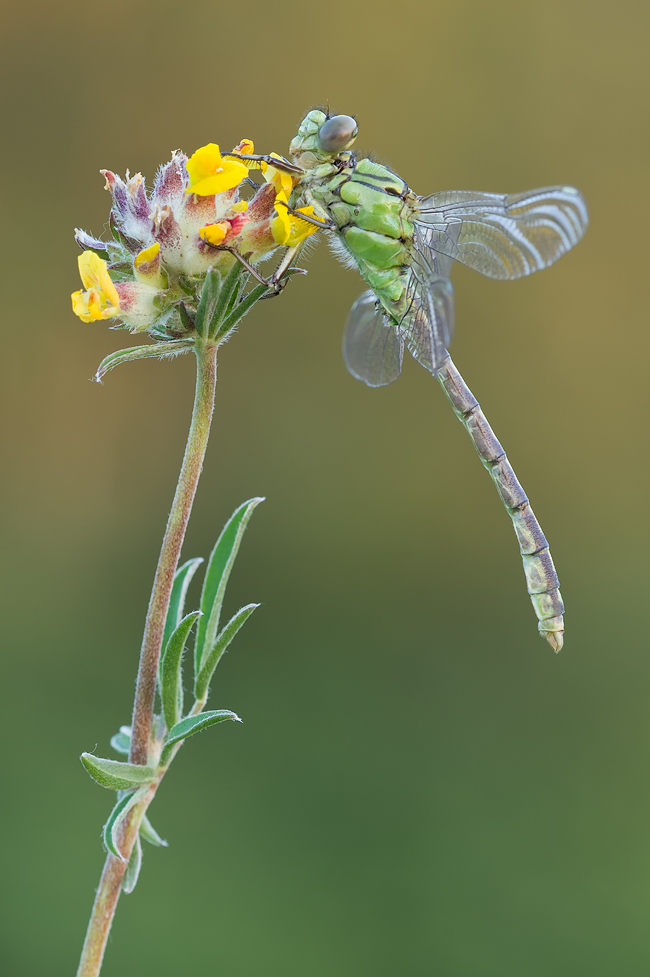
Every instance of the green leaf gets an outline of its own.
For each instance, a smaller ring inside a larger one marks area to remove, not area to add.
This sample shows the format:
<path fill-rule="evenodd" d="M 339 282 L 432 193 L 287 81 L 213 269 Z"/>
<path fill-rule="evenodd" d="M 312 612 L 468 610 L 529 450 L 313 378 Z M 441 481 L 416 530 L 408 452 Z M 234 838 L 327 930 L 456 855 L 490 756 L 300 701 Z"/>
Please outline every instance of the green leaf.
<path fill-rule="evenodd" d="M 210 682 L 218 663 L 237 633 L 256 608 L 261 605 L 252 603 L 240 609 L 225 626 L 218 636 L 210 652 L 205 658 L 205 662 L 197 679 L 195 693 L 197 700 L 201 700 L 207 697 Z"/>
<path fill-rule="evenodd" d="M 195 327 L 199 336 L 204 336 L 209 332 L 215 311 L 215 307 L 219 298 L 222 286 L 222 281 L 221 276 L 215 268 L 209 268 L 205 278 L 197 311 L 195 318 Z"/>
<path fill-rule="evenodd" d="M 227 720 L 242 721 L 234 712 L 227 710 L 216 710 L 206 712 L 193 716 L 188 716 L 175 725 L 170 731 L 161 758 L 161 764 L 165 763 L 169 757 L 173 746 L 178 742 L 197 732 L 217 723 Z"/>
<path fill-rule="evenodd" d="M 233 266 L 224 278 L 220 295 L 215 307 L 210 334 L 212 336 L 222 331 L 220 327 L 223 319 L 229 309 L 231 303 L 236 297 L 241 284 L 244 271 L 244 267 L 240 262 L 236 261 Z"/>
<path fill-rule="evenodd" d="M 160 675 L 161 681 L 161 700 L 166 725 L 170 729 L 179 721 L 182 715 L 183 698 L 182 679 L 182 659 L 188 635 L 195 622 L 200 615 L 201 611 L 193 611 L 184 617 L 169 639 L 165 649 L 161 663 Z"/>
<path fill-rule="evenodd" d="M 182 565 L 175 573 L 171 596 L 165 624 L 162 645 L 163 651 L 167 646 L 169 639 L 180 623 L 183 616 L 185 601 L 189 585 L 199 565 L 203 563 L 203 558 L 194 558 Z"/>
<path fill-rule="evenodd" d="M 134 889 L 137 883 L 142 863 L 142 847 L 139 835 L 136 835 L 136 837 L 127 868 L 122 881 L 122 889 L 126 894 L 130 894 Z"/>
<path fill-rule="evenodd" d="M 117 752 L 128 756 L 130 752 L 131 736 L 131 726 L 120 726 L 120 731 L 111 738 L 110 743 L 111 747 Z"/>
<path fill-rule="evenodd" d="M 92 778 L 103 787 L 117 790 L 130 789 L 152 781 L 156 775 L 156 771 L 150 767 L 121 762 L 97 757 L 89 753 L 83 752 L 80 758 L 82 763 Z"/>
<path fill-rule="evenodd" d="M 191 331 L 195 329 L 195 324 L 184 303 L 180 302 L 177 306 L 182 324 L 186 330 Z"/>
<path fill-rule="evenodd" d="M 104 376 L 115 367 L 129 361 L 147 358 L 160 358 L 173 357 L 189 351 L 194 348 L 194 340 L 176 340 L 168 342 L 158 342 L 116 351 L 105 358 L 100 364 L 94 379 L 100 383 Z"/>
<path fill-rule="evenodd" d="M 102 836 L 105 849 L 122 861 L 126 861 L 119 849 L 117 840 L 119 827 L 130 810 L 146 794 L 148 787 L 144 786 L 133 792 L 129 792 L 119 798 L 103 828 Z"/>
<path fill-rule="evenodd" d="M 157 847 L 168 847 L 168 842 L 160 837 L 145 814 L 143 816 L 139 831 L 142 839 Z"/>
<path fill-rule="evenodd" d="M 219 329 L 218 336 L 225 336 L 251 309 L 264 295 L 271 294 L 266 286 L 261 284 L 254 287 L 225 318 Z"/>
<path fill-rule="evenodd" d="M 237 508 L 225 526 L 211 554 L 204 581 L 201 599 L 201 610 L 204 615 L 199 622 L 195 647 L 195 675 L 199 676 L 204 664 L 204 658 L 213 647 L 218 633 L 220 615 L 227 584 L 246 527 L 255 508 L 265 498 L 257 497 L 244 503 Z"/>

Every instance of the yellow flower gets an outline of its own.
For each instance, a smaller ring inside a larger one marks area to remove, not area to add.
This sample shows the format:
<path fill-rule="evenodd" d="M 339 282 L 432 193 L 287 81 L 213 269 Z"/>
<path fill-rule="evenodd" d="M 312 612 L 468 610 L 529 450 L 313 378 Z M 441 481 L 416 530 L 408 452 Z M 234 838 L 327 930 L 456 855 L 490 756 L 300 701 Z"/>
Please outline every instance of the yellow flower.
<path fill-rule="evenodd" d="M 196 150 L 187 162 L 186 166 L 192 185 L 184 192 L 197 194 L 201 196 L 210 196 L 238 186 L 246 177 L 248 173 L 247 167 L 241 162 L 222 158 L 218 145 L 211 143 Z"/>
<path fill-rule="evenodd" d="M 269 164 L 263 164 L 262 167 L 264 178 L 268 183 L 272 183 L 278 193 L 284 193 L 288 199 L 299 177 L 293 177 L 289 174 L 278 169 Z M 270 156 L 278 159 L 282 158 L 277 154 L 271 152 Z"/>
<path fill-rule="evenodd" d="M 243 139 L 233 150 L 234 154 L 235 153 L 246 155 L 250 155 L 254 154 L 254 145 L 252 141 L 247 139 Z"/>
<path fill-rule="evenodd" d="M 96 254 L 89 250 L 83 252 L 78 258 L 79 271 L 82 282 L 86 290 L 71 293 L 73 312 L 85 322 L 104 319 L 118 315 L 120 311 L 119 296 L 107 270 L 107 264 Z"/>
<path fill-rule="evenodd" d="M 158 256 L 160 249 L 160 242 L 155 242 L 154 244 L 138 253 L 134 260 L 135 269 L 140 267 L 140 266 L 153 260 Z"/>
<path fill-rule="evenodd" d="M 226 221 L 222 221 L 212 224 L 200 228 L 199 233 L 201 239 L 214 246 L 219 246 L 230 229 L 230 223 Z"/>
<path fill-rule="evenodd" d="M 276 195 L 275 209 L 276 216 L 271 219 L 271 226 L 272 234 L 276 244 L 283 246 L 293 247 L 318 230 L 317 226 L 302 220 L 298 217 L 290 214 L 287 208 L 288 200 L 285 192 L 281 192 Z M 313 206 L 298 209 L 297 214 L 303 213 L 307 216 L 313 216 Z"/>

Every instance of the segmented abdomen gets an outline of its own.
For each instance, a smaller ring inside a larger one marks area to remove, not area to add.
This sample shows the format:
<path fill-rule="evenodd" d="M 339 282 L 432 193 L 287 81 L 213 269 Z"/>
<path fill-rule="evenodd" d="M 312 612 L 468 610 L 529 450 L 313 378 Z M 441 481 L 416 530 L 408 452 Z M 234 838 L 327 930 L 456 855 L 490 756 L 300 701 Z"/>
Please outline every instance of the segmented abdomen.
<path fill-rule="evenodd" d="M 438 374 L 438 378 L 457 416 L 468 432 L 483 464 L 491 475 L 501 499 L 511 517 L 520 548 L 528 590 L 538 621 L 538 629 L 557 653 L 562 648 L 564 627 L 563 617 L 564 607 L 559 588 L 559 581 L 550 553 L 548 544 L 540 525 L 502 447 L 491 428 L 476 399 L 451 360 L 448 356 Z"/>

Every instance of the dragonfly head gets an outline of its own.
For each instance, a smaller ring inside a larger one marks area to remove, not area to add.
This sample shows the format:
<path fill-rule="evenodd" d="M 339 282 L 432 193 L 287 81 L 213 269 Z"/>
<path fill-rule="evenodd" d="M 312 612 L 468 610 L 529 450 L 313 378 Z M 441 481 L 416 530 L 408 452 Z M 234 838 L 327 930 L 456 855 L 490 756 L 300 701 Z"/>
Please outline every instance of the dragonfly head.
<path fill-rule="evenodd" d="M 321 161 L 338 154 L 350 148 L 358 133 L 358 127 L 355 119 L 345 115 L 328 116 L 323 111 L 313 110 L 305 118 L 300 125 L 298 134 L 291 143 L 290 151 L 293 156 L 299 156 L 304 153 L 311 153 L 316 159 Z"/>

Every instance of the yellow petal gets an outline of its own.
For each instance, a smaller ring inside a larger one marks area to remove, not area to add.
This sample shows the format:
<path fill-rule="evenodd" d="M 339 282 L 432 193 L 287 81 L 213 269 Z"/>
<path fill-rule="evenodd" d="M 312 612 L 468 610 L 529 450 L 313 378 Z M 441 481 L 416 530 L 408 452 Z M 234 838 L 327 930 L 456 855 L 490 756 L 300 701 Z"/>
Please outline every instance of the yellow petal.
<path fill-rule="evenodd" d="M 191 183 L 195 183 L 204 178 L 214 173 L 217 168 L 221 165 L 221 157 L 219 145 L 211 143 L 199 148 L 188 160 L 186 164 L 187 171 L 189 175 Z"/>
<path fill-rule="evenodd" d="M 245 213 L 248 208 L 248 201 L 242 200 L 231 206 L 231 211 L 238 213 Z"/>
<path fill-rule="evenodd" d="M 200 238 L 217 247 L 223 241 L 230 227 L 226 221 L 203 226 L 199 231 Z"/>
<path fill-rule="evenodd" d="M 104 308 L 112 306 L 119 310 L 119 297 L 117 292 L 108 272 L 106 262 L 92 251 L 84 251 L 78 258 L 78 263 L 81 280 L 86 289 L 96 289 Z M 112 311 L 111 315 L 118 314 Z"/>
<path fill-rule="evenodd" d="M 237 153 L 246 155 L 250 155 L 254 154 L 254 145 L 252 141 L 247 139 L 243 139 L 233 151 Z"/>
<path fill-rule="evenodd" d="M 88 322 L 114 316 L 119 314 L 119 296 L 108 272 L 106 262 L 100 259 L 98 255 L 91 251 L 84 251 L 78 258 L 80 276 L 86 291 L 78 291 L 72 294 L 72 301 L 73 311 L 84 321 Z"/>
<path fill-rule="evenodd" d="M 151 261 L 157 256 L 160 250 L 160 246 L 159 242 L 155 242 L 154 244 L 138 253 L 134 260 L 134 265 L 138 269 L 141 265 Z"/>
<path fill-rule="evenodd" d="M 303 221 L 297 218 L 293 218 L 292 223 L 291 230 L 287 244 L 290 248 L 304 240 L 310 235 L 318 231 L 318 227 L 305 221 Z"/>
<path fill-rule="evenodd" d="M 276 190 L 280 193 L 284 193 L 288 199 L 294 187 L 294 180 L 291 175 L 280 170 L 268 163 L 263 169 L 263 174 L 266 181 L 273 184 Z M 270 156 L 277 159 L 282 159 L 278 154 L 271 153 Z"/>
<path fill-rule="evenodd" d="M 203 196 L 210 196 L 238 186 L 248 175 L 248 170 L 244 164 L 236 160 L 222 159 L 218 144 L 208 144 L 195 152 L 186 165 L 191 184 L 185 193 L 193 193 Z"/>

